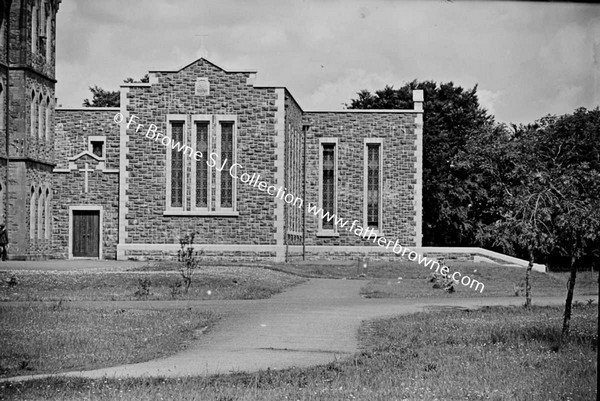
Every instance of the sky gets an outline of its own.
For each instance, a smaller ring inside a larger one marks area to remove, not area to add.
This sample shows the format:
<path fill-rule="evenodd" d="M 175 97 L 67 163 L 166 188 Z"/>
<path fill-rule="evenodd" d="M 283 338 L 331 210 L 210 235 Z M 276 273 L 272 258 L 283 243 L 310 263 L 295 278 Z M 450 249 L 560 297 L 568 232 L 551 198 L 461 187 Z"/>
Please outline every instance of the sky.
<path fill-rule="evenodd" d="M 571 113 L 578 107 L 594 108 L 600 104 L 600 5 L 586 4 L 488 1 L 295 0 L 62 0 L 57 17 L 56 97 L 62 107 L 80 107 L 84 98 L 92 97 L 87 87 L 94 85 L 115 91 L 126 77 L 140 78 L 149 70 L 176 70 L 202 57 L 226 69 L 258 70 L 256 85 L 286 86 L 304 110 L 340 110 L 363 89 L 374 91 L 388 85 L 398 88 L 414 79 L 450 82 L 468 89 L 476 85 L 480 103 L 501 123 L 528 123 L 546 115 Z"/>

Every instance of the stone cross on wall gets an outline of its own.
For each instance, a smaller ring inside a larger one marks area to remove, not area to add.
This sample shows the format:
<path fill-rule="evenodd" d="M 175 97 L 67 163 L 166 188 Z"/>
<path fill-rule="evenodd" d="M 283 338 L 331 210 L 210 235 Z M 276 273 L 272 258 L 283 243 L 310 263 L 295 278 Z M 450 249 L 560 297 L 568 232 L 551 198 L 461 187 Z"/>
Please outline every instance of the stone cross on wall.
<path fill-rule="evenodd" d="M 85 168 L 80 170 L 81 171 L 83 171 L 85 175 L 84 176 L 84 192 L 87 193 L 88 193 L 88 172 L 93 172 L 94 170 L 89 168 L 89 163 L 85 163 Z"/>

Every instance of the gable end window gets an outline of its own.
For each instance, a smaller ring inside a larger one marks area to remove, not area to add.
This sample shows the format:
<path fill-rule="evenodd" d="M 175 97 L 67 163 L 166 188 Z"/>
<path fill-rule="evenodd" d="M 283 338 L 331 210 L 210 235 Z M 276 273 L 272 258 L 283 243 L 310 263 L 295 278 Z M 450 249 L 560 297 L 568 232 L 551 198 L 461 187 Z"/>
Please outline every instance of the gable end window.
<path fill-rule="evenodd" d="M 195 115 L 173 114 L 167 116 L 167 131 L 166 136 L 170 138 L 169 143 L 178 145 L 167 146 L 166 175 L 166 208 L 163 215 L 185 215 L 239 217 L 236 202 L 236 182 L 233 178 L 236 168 L 231 169 L 236 162 L 236 141 L 237 115 Z"/>

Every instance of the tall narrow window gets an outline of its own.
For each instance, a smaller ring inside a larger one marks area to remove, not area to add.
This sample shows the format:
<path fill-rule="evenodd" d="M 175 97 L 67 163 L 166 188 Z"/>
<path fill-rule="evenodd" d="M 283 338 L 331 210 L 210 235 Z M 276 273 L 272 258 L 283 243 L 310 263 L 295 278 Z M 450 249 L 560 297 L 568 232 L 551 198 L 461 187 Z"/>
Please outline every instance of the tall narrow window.
<path fill-rule="evenodd" d="M 4 197 L 4 188 L 1 183 L 0 186 L 0 222 L 5 223 L 6 221 L 5 216 Z"/>
<path fill-rule="evenodd" d="M 36 47 L 38 39 L 37 35 L 38 29 L 38 15 L 37 6 L 32 6 L 31 17 L 32 21 L 31 26 L 31 50 L 32 52 L 36 52 Z"/>
<path fill-rule="evenodd" d="M 322 204 L 323 214 L 329 213 L 331 217 L 335 212 L 335 198 L 336 194 L 335 175 L 335 144 L 327 143 L 322 145 Z M 333 219 L 322 218 L 322 230 L 334 230 Z"/>
<path fill-rule="evenodd" d="M 366 155 L 367 160 L 366 173 L 366 209 L 367 226 L 375 229 L 376 230 L 380 230 L 381 195 L 380 191 L 381 177 L 380 165 L 381 161 L 380 149 L 381 147 L 379 143 L 367 143 Z"/>
<path fill-rule="evenodd" d="M 0 83 L 0 130 L 4 131 L 5 127 L 5 120 L 4 115 L 5 117 L 4 109 L 5 111 L 5 98 L 4 87 L 2 83 Z"/>
<path fill-rule="evenodd" d="M 233 145 L 234 123 L 229 121 L 221 121 L 221 156 L 220 161 L 221 165 L 227 163 L 226 167 L 219 173 L 221 174 L 220 181 L 221 185 L 220 202 L 220 207 L 225 208 L 233 208 L 233 178 L 231 175 L 227 166 L 231 167 L 233 163 Z"/>
<path fill-rule="evenodd" d="M 30 196 L 30 222 L 29 220 L 30 228 L 30 239 L 35 239 L 37 215 L 36 210 L 36 193 L 34 188 L 32 186 Z"/>
<path fill-rule="evenodd" d="M 43 222 L 44 202 L 44 198 L 41 187 L 38 191 L 37 202 L 37 237 L 38 239 L 42 239 L 44 234 L 43 235 L 44 226 Z"/>
<path fill-rule="evenodd" d="M 184 185 L 183 153 L 179 151 L 176 148 L 171 150 L 171 206 L 179 208 L 183 207 Z M 171 137 L 173 143 L 184 143 L 184 122 L 180 121 L 173 121 L 171 124 Z"/>
<path fill-rule="evenodd" d="M 33 138 L 36 134 L 36 124 L 37 112 L 36 105 L 37 99 L 34 91 L 32 91 L 31 107 L 30 108 L 30 134 Z"/>
<path fill-rule="evenodd" d="M 51 58 L 52 54 L 51 50 L 52 48 L 52 10 L 49 6 L 48 11 L 48 13 L 46 19 L 46 56 L 47 62 L 51 62 Z"/>
<path fill-rule="evenodd" d="M 50 194 L 51 196 L 49 189 L 46 189 L 45 200 L 45 223 L 44 221 L 45 229 L 44 228 L 45 235 L 45 239 L 48 240 L 50 239 Z"/>
<path fill-rule="evenodd" d="M 208 187 L 209 177 L 209 169 L 204 158 L 202 158 L 196 162 L 196 177 L 195 200 L 195 206 L 198 208 L 207 208 L 209 203 L 209 191 Z M 208 121 L 198 121 L 196 124 L 196 151 L 202 152 L 202 155 L 208 155 L 209 135 L 209 129 L 210 125 Z"/>
<path fill-rule="evenodd" d="M 50 99 L 51 98 L 47 97 L 46 102 L 45 124 L 45 137 L 48 142 L 50 139 L 50 112 L 51 108 Z"/>
<path fill-rule="evenodd" d="M 43 140 L 45 131 L 44 132 L 45 112 L 45 108 L 44 101 L 42 95 L 40 93 L 38 109 L 39 113 L 38 118 L 38 138 Z"/>

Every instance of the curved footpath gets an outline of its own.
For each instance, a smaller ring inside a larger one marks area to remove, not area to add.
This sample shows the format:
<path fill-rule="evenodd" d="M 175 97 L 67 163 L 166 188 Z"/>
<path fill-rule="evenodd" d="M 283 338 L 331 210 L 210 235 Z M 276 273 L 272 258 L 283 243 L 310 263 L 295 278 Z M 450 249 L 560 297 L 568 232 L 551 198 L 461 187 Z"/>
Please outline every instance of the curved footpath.
<path fill-rule="evenodd" d="M 88 371 L 76 371 L 53 375 L 35 375 L 6 378 L 0 381 L 12 381 L 27 380 L 52 376 L 72 376 L 92 378 L 113 377 L 141 377 L 154 376 L 173 377 L 207 375 L 240 371 L 255 371 L 268 368 L 279 369 L 295 366 L 302 367 L 326 363 L 349 356 L 358 350 L 356 334 L 361 321 L 386 316 L 412 313 L 424 310 L 454 307 L 476 308 L 486 305 L 518 305 L 523 303 L 523 297 L 452 299 L 364 299 L 359 293 L 364 281 L 349 280 L 313 279 L 308 282 L 265 300 L 233 301 L 158 301 L 136 302 L 73 302 L 74 306 L 79 305 L 103 307 L 161 308 L 190 307 L 201 310 L 210 310 L 227 315 L 208 332 L 192 343 L 184 350 L 172 356 L 146 362 Z M 564 304 L 564 297 L 535 297 L 533 303 L 539 305 Z"/>

